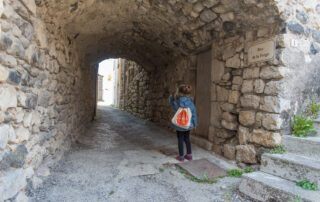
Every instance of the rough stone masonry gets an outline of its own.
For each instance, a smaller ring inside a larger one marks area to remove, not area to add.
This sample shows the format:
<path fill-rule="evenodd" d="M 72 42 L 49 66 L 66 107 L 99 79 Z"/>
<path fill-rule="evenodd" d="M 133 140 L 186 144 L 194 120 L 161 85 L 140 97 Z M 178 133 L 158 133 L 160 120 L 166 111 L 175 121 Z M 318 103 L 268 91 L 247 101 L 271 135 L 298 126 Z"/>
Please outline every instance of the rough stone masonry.
<path fill-rule="evenodd" d="M 96 64 L 107 58 L 126 58 L 137 63 L 129 75 L 127 104 L 125 109 L 138 116 L 152 120 L 167 128 L 171 115 L 167 99 L 178 84 L 187 82 L 194 86 L 193 96 L 197 105 L 205 103 L 207 115 L 199 114 L 200 119 L 207 124 L 193 134 L 192 138 L 194 142 L 209 150 L 239 162 L 254 164 L 259 163 L 259 156 L 264 149 L 281 143 L 281 135 L 290 134 L 290 117 L 304 109 L 310 100 L 319 96 L 320 32 L 320 4 L 311 0 L 271 0 L 171 0 L 167 1 L 153 0 L 84 1 L 76 0 L 55 1 L 45 0 L 2 0 L 0 4 L 0 21 L 1 25 L 0 50 L 0 200 L 24 201 L 30 187 L 35 187 L 40 183 L 37 176 L 42 174 L 41 166 L 57 161 L 84 130 L 94 116 L 95 106 Z M 272 40 L 275 44 L 274 50 L 275 56 L 272 60 L 249 63 L 248 56 L 251 47 L 265 40 Z M 203 64 L 200 55 L 207 52 L 205 59 L 209 61 Z M 200 82 L 202 77 L 208 79 L 206 85 Z M 203 93 L 209 99 L 200 99 Z"/>

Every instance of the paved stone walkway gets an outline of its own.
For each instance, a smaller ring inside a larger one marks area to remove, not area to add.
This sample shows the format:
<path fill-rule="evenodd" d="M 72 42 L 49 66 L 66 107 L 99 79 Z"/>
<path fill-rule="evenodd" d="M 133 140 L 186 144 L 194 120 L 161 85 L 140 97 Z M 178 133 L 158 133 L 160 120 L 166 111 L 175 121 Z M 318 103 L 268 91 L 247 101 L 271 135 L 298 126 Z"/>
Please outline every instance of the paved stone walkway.
<path fill-rule="evenodd" d="M 183 174 L 174 164 L 178 163 L 174 158 L 177 152 L 177 142 L 175 134 L 158 127 L 150 122 L 138 119 L 122 111 L 109 107 L 99 106 L 97 120 L 93 122 L 88 130 L 71 149 L 60 162 L 60 164 L 52 169 L 50 175 L 43 178 L 43 184 L 37 190 L 33 190 L 31 201 L 71 202 L 86 201 L 90 202 L 111 201 L 195 201 L 248 201 L 237 195 L 237 189 L 240 179 L 227 177 L 219 180 L 216 184 L 210 184 L 193 182 Z M 218 157 L 193 145 L 193 154 L 195 159 L 205 158 L 227 169 L 235 168 L 233 164 L 224 161 Z"/>

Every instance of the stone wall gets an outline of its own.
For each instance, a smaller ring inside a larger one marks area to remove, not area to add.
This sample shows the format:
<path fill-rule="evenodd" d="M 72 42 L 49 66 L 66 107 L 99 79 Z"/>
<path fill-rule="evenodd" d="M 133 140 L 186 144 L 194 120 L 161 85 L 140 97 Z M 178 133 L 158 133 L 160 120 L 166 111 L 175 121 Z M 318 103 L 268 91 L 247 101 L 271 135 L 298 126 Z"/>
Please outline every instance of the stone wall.
<path fill-rule="evenodd" d="M 1 29 L 0 42 L 0 185 L 0 201 L 11 199 L 18 201 L 25 199 L 24 192 L 19 192 L 36 186 L 39 182 L 38 171 L 40 165 L 49 166 L 61 157 L 64 152 L 69 149 L 72 139 L 76 139 L 77 135 L 84 131 L 86 124 L 92 119 L 94 111 L 94 91 L 87 90 L 95 87 L 95 74 L 94 69 L 81 63 L 74 51 L 74 45 L 69 42 L 64 33 L 60 30 L 48 28 L 40 19 L 35 17 L 35 8 L 34 1 L 19 1 L 5 0 L 0 2 Z"/>
<path fill-rule="evenodd" d="M 135 116 L 141 118 L 146 119 L 150 119 L 151 112 L 150 99 L 149 73 L 144 70 L 141 66 L 132 61 L 126 60 L 126 72 L 123 73 L 126 74 L 126 80 L 125 105 L 124 109 Z"/>
<path fill-rule="evenodd" d="M 282 1 L 278 8 L 283 13 L 282 18 L 286 21 L 281 38 L 281 42 L 279 45 L 282 49 L 279 59 L 282 66 L 286 67 L 286 77 L 280 81 L 274 82 L 274 89 L 279 90 L 278 95 L 279 98 L 287 100 L 289 106 L 284 109 L 281 113 L 283 134 L 290 134 L 290 118 L 292 118 L 294 114 L 300 115 L 311 101 L 312 98 L 319 100 L 320 92 L 320 31 L 320 2 L 310 0 L 306 1 L 297 1 Z"/>

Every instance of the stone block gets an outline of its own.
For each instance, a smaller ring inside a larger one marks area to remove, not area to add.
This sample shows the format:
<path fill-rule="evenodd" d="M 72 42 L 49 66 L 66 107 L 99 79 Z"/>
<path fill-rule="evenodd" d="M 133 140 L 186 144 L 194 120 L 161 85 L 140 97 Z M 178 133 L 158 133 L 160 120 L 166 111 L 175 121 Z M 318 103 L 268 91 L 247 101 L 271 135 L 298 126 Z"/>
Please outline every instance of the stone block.
<path fill-rule="evenodd" d="M 262 124 L 265 129 L 270 130 L 280 130 L 281 128 L 281 127 L 283 120 L 279 114 L 264 114 L 262 118 Z"/>
<path fill-rule="evenodd" d="M 256 115 L 256 120 L 255 127 L 258 128 L 262 127 L 262 122 L 263 114 L 261 112 L 257 112 Z"/>
<path fill-rule="evenodd" d="M 256 68 L 245 68 L 243 73 L 243 77 L 244 79 L 248 79 L 259 78 L 260 74 L 260 68 L 258 67 L 254 67 Z"/>
<path fill-rule="evenodd" d="M 223 120 L 221 121 L 221 125 L 225 128 L 229 130 L 236 131 L 238 127 L 238 123 L 236 122 L 230 122 Z"/>
<path fill-rule="evenodd" d="M 281 83 L 278 81 L 272 81 L 268 82 L 265 86 L 264 93 L 268 95 L 277 95 L 279 92 L 281 87 Z"/>
<path fill-rule="evenodd" d="M 227 73 L 223 75 L 222 79 L 224 82 L 229 80 L 231 77 L 231 75 L 228 71 Z"/>
<path fill-rule="evenodd" d="M 256 151 L 253 145 L 239 145 L 237 146 L 236 147 L 236 160 L 239 162 L 247 163 L 249 164 L 253 164 L 257 163 L 256 155 Z"/>
<path fill-rule="evenodd" d="M 256 109 L 258 109 L 260 100 L 260 97 L 256 95 L 245 95 L 240 98 L 241 106 L 244 107 L 248 107 Z"/>
<path fill-rule="evenodd" d="M 2 171 L 2 179 L 1 177 L 3 187 L 0 187 L 0 192 L 4 200 L 6 200 L 12 198 L 22 189 L 26 186 L 26 180 L 25 175 L 23 169 L 19 168 L 20 169 L 11 168 L 4 171 Z"/>
<path fill-rule="evenodd" d="M 0 50 L 6 50 L 10 48 L 12 46 L 13 42 L 11 38 L 10 37 L 3 33 L 1 33 L 0 40 Z"/>
<path fill-rule="evenodd" d="M 21 92 L 19 92 L 17 97 L 18 99 L 18 105 L 19 107 L 23 107 L 26 108 L 26 103 L 27 97 L 25 93 Z"/>
<path fill-rule="evenodd" d="M 300 35 L 304 34 L 304 27 L 300 24 L 299 23 L 294 21 L 289 21 L 291 22 L 287 22 L 287 26 L 290 31 L 294 34 Z"/>
<path fill-rule="evenodd" d="M 227 59 L 232 57 L 233 55 L 234 57 L 235 51 L 234 47 L 230 46 L 229 46 L 226 48 L 225 49 L 223 52 L 223 55 L 222 56 L 223 60 L 227 60 Z"/>
<path fill-rule="evenodd" d="M 267 35 L 268 35 L 269 31 L 269 29 L 267 28 L 262 28 L 258 30 L 257 35 L 259 37 L 263 37 Z"/>
<path fill-rule="evenodd" d="M 30 131 L 22 126 L 18 127 L 20 128 L 15 129 L 15 136 L 11 136 L 9 139 L 10 142 L 13 143 L 22 143 L 23 141 L 27 141 L 29 139 L 30 135 Z"/>
<path fill-rule="evenodd" d="M 23 123 L 24 127 L 26 127 L 27 128 L 32 126 L 32 113 L 30 112 L 26 113 L 25 112 L 23 119 Z"/>
<path fill-rule="evenodd" d="M 222 155 L 223 153 L 223 146 L 218 144 L 214 144 L 213 147 L 213 149 L 212 149 L 215 154 Z"/>
<path fill-rule="evenodd" d="M 278 133 L 276 133 L 268 131 L 261 129 L 254 129 L 250 138 L 250 142 L 253 143 L 261 145 L 267 147 L 272 147 L 276 145 L 280 145 L 281 141 L 281 135 Z"/>
<path fill-rule="evenodd" d="M 307 13 L 303 11 L 299 11 L 301 12 L 297 12 L 296 17 L 300 22 L 300 23 L 305 24 L 308 22 L 309 17 Z"/>
<path fill-rule="evenodd" d="M 224 156 L 229 159 L 231 160 L 235 160 L 236 154 L 236 149 L 234 145 L 226 144 L 225 143 L 223 150 Z"/>
<path fill-rule="evenodd" d="M 228 112 L 223 112 L 222 115 L 222 119 L 223 119 L 229 122 L 233 122 L 237 120 L 237 117 L 234 115 Z"/>
<path fill-rule="evenodd" d="M 3 66 L 0 64 L 0 82 L 3 82 L 7 80 L 9 75 L 9 73 L 7 69 Z"/>
<path fill-rule="evenodd" d="M 213 82 L 220 82 L 220 80 L 221 80 L 224 73 L 224 62 L 218 61 L 220 60 L 213 59 L 212 61 L 211 78 Z"/>
<path fill-rule="evenodd" d="M 225 103 L 220 106 L 223 111 L 230 112 L 235 112 L 235 105 L 233 104 L 227 103 Z"/>
<path fill-rule="evenodd" d="M 230 93 L 228 102 L 232 104 L 237 104 L 239 101 L 240 96 L 240 92 L 238 91 L 231 91 L 231 93 Z"/>
<path fill-rule="evenodd" d="M 216 14 L 212 11 L 208 9 L 204 10 L 200 15 L 200 19 L 206 23 L 210 22 L 214 20 L 218 17 L 217 14 Z"/>
<path fill-rule="evenodd" d="M 36 13 L 36 6 L 35 1 L 26 0 L 22 0 L 22 1 L 26 7 L 31 13 L 35 15 Z"/>
<path fill-rule="evenodd" d="M 26 108 L 31 109 L 35 109 L 36 105 L 37 107 L 38 101 L 38 95 L 32 94 L 27 94 L 26 103 Z"/>
<path fill-rule="evenodd" d="M 238 136 L 239 142 L 242 146 L 243 145 L 247 144 L 250 138 L 250 134 L 251 135 L 249 130 L 250 129 L 242 126 L 239 126 L 238 132 Z"/>
<path fill-rule="evenodd" d="M 221 1 L 218 0 L 205 0 L 207 1 L 203 1 L 203 5 L 208 8 L 210 8 L 216 5 Z"/>
<path fill-rule="evenodd" d="M 8 80 L 7 78 L 8 83 L 15 84 L 13 85 L 17 85 L 19 84 L 21 80 L 21 76 L 15 71 L 10 71 L 9 73 Z"/>
<path fill-rule="evenodd" d="M 286 68 L 284 67 L 275 67 L 272 66 L 268 67 L 264 67 L 261 69 L 260 76 L 263 79 L 280 79 L 286 76 L 287 72 L 288 72 Z"/>
<path fill-rule="evenodd" d="M 240 68 L 240 59 L 239 54 L 234 55 L 232 58 L 227 59 L 226 63 L 226 67 L 236 68 Z"/>
<path fill-rule="evenodd" d="M 254 92 L 257 93 L 262 93 L 264 92 L 265 84 L 263 80 L 259 79 L 257 79 L 256 81 L 255 79 L 253 86 L 254 84 Z"/>
<path fill-rule="evenodd" d="M 278 113 L 279 113 L 284 110 L 290 108 L 290 104 L 289 100 L 285 100 L 285 99 L 274 96 L 265 96 L 260 106 L 260 109 L 267 112 Z"/>
<path fill-rule="evenodd" d="M 0 149 L 4 149 L 6 146 L 8 141 L 9 131 L 9 126 L 7 125 L 0 125 Z"/>
<path fill-rule="evenodd" d="M 232 82 L 232 84 L 238 85 L 242 85 L 243 80 L 241 76 L 234 76 Z"/>
<path fill-rule="evenodd" d="M 244 80 L 242 84 L 241 92 L 244 93 L 249 93 L 253 92 L 253 80 Z"/>
<path fill-rule="evenodd" d="M 240 111 L 239 116 L 239 121 L 242 125 L 247 126 L 253 126 L 251 125 L 255 124 L 255 120 L 256 112 L 254 111 Z"/>
<path fill-rule="evenodd" d="M 233 21 L 235 17 L 233 12 L 227 12 L 229 13 L 224 13 L 220 15 L 221 18 L 223 22 L 229 21 Z"/>
<path fill-rule="evenodd" d="M 7 86 L 9 87 L 0 87 L 0 97 L 3 98 L 7 98 L 5 99 L 0 99 L 0 108 L 2 111 L 6 111 L 9 108 L 13 107 L 17 107 L 17 92 L 15 88 L 11 86 Z"/>
<path fill-rule="evenodd" d="M 229 95 L 229 90 L 228 90 L 225 88 L 218 86 L 217 87 L 217 100 L 220 101 L 228 101 Z"/>
<path fill-rule="evenodd" d="M 199 13 L 204 9 L 204 5 L 200 2 L 196 3 L 193 7 L 193 11 L 197 13 Z"/>

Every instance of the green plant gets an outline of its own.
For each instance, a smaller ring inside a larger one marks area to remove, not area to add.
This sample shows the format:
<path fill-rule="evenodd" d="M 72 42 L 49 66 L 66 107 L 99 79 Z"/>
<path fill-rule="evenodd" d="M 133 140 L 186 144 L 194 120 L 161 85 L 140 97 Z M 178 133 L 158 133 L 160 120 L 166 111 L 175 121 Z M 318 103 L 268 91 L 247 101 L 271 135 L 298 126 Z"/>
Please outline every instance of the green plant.
<path fill-rule="evenodd" d="M 244 171 L 246 173 L 250 173 L 254 172 L 252 168 L 250 167 L 246 167 Z"/>
<path fill-rule="evenodd" d="M 159 168 L 159 172 L 161 173 L 165 171 L 164 170 L 163 168 Z"/>
<path fill-rule="evenodd" d="M 313 126 L 313 119 L 309 117 L 304 116 L 306 115 L 303 115 L 299 116 L 294 116 L 294 118 L 292 120 L 292 127 L 293 131 L 292 135 L 294 136 L 301 137 L 305 137 L 312 132 L 316 131 L 315 130 Z"/>
<path fill-rule="evenodd" d="M 228 170 L 227 172 L 227 176 L 232 177 L 242 177 L 243 171 L 239 169 L 235 169 L 231 170 Z"/>
<path fill-rule="evenodd" d="M 318 189 L 317 185 L 313 183 L 308 180 L 303 180 L 301 181 L 296 183 L 296 185 L 301 187 L 306 190 L 310 190 L 317 191 Z"/>
<path fill-rule="evenodd" d="M 115 105 L 113 104 L 108 105 L 111 107 L 115 107 Z"/>
<path fill-rule="evenodd" d="M 112 191 L 109 192 L 109 195 L 112 195 L 116 192 L 112 190 Z"/>
<path fill-rule="evenodd" d="M 218 180 L 214 178 L 209 178 L 207 174 L 205 172 L 204 177 L 205 178 L 199 178 L 192 176 L 190 179 L 191 181 L 199 183 L 207 183 L 212 184 L 218 182 Z"/>
<path fill-rule="evenodd" d="M 209 178 L 207 174 L 205 173 L 203 178 L 199 178 L 194 176 L 191 176 L 188 172 L 183 169 L 180 169 L 180 173 L 186 175 L 186 177 L 190 180 L 194 182 L 201 183 L 207 183 L 211 184 L 219 182 L 218 181 L 218 180 L 214 178 Z"/>
<path fill-rule="evenodd" d="M 282 144 L 281 145 L 277 145 L 272 148 L 269 152 L 269 153 L 274 154 L 284 154 L 288 151 L 286 151 L 286 147 Z"/>
<path fill-rule="evenodd" d="M 302 201 L 300 197 L 298 196 L 294 196 L 296 197 L 290 199 L 294 202 L 301 202 Z"/>
<path fill-rule="evenodd" d="M 312 99 L 310 104 L 308 106 L 306 112 L 307 115 L 312 117 L 313 118 L 317 118 L 318 114 L 319 116 L 320 108 L 320 104 L 316 101 L 314 100 L 316 99 Z"/>
<path fill-rule="evenodd" d="M 180 173 L 182 174 L 186 174 L 184 175 L 188 174 L 187 171 L 183 170 L 185 169 L 180 169 Z"/>

